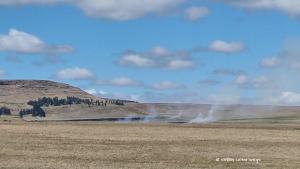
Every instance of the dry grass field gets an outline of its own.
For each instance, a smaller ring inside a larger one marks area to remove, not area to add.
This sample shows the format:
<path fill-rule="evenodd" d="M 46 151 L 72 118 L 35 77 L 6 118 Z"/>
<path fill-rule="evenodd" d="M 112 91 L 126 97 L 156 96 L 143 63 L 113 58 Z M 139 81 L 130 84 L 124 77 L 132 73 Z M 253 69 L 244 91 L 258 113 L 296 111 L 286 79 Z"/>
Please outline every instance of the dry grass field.
<path fill-rule="evenodd" d="M 239 168 L 243 169 L 252 168 L 264 168 L 295 169 L 300 168 L 300 126 L 298 121 L 290 121 L 282 122 L 274 121 L 266 122 L 260 121 L 248 122 L 227 122 L 208 124 L 156 124 L 134 123 L 109 123 L 87 122 L 28 122 L 12 120 L 0 120 L 0 169 L 42 169 L 46 168 L 51 169 L 74 169 L 85 168 L 94 169 L 98 168 L 109 169 L 130 169 L 134 168 L 147 169 L 188 169 L 211 168 L 219 169 L 234 168 Z M 237 162 L 238 159 L 244 162 Z M 255 159 L 259 161 L 249 161 Z"/>

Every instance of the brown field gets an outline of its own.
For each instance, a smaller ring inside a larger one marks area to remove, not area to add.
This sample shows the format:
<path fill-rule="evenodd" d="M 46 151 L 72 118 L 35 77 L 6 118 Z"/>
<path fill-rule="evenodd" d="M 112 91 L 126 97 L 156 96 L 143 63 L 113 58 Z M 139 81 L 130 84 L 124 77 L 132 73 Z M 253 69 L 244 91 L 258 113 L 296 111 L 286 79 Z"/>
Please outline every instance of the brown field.
<path fill-rule="evenodd" d="M 39 169 L 48 168 L 67 169 L 86 168 L 92 169 L 96 168 L 119 169 L 127 168 L 130 169 L 134 168 L 149 169 L 185 169 L 214 168 L 218 169 L 231 168 L 266 168 L 295 169 L 300 168 L 300 125 L 299 121 L 280 121 L 274 120 L 266 122 L 258 120 L 250 122 L 236 121 L 207 124 L 155 124 L 133 123 L 109 123 L 87 122 L 28 122 L 13 120 L 4 120 L 0 121 L 0 168 L 6 168 Z M 216 161 L 217 158 L 232 158 L 257 159 L 262 160 L 257 162 L 232 162 Z"/>

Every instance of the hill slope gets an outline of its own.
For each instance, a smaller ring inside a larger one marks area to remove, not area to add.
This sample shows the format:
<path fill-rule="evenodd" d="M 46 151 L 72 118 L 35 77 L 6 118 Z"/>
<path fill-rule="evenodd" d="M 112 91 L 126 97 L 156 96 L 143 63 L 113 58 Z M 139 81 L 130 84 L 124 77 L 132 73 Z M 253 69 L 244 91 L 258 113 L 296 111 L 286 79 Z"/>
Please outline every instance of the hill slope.
<path fill-rule="evenodd" d="M 44 80 L 0 80 L 0 106 L 7 106 L 14 110 L 17 110 L 26 107 L 26 103 L 30 100 L 35 100 L 42 97 L 54 97 L 65 98 L 68 96 L 73 96 L 81 98 L 91 98 L 95 99 L 95 96 L 89 94 L 76 87 L 71 86 L 67 84 Z"/>

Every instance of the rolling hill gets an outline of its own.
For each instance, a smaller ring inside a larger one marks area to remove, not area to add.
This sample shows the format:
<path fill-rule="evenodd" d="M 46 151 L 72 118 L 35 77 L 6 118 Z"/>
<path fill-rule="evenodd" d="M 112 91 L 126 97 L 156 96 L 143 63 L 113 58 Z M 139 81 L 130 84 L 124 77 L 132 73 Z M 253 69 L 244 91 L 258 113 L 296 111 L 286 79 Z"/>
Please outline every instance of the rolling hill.
<path fill-rule="evenodd" d="M 86 99 L 84 98 L 96 99 L 96 97 L 87 93 L 80 89 L 67 84 L 50 81 L 44 80 L 0 80 L 0 106 L 6 106 L 14 111 L 18 111 L 20 109 L 28 107 L 26 103 L 30 100 L 35 100 L 42 97 L 54 97 L 65 98 L 68 96 L 73 96 Z"/>

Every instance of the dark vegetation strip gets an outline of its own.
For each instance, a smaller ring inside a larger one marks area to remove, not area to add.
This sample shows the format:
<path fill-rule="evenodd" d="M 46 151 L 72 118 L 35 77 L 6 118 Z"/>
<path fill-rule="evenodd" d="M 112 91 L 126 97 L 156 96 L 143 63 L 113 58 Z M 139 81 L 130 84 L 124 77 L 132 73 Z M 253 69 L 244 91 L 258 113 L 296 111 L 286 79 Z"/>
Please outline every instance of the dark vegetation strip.
<path fill-rule="evenodd" d="M 60 99 L 57 97 L 52 98 L 48 97 L 39 98 L 38 100 L 31 100 L 26 103 L 34 108 L 28 109 L 24 109 L 19 112 L 19 115 L 22 119 L 24 115 L 28 115 L 30 114 L 35 117 L 46 117 L 46 113 L 45 112 L 42 108 L 43 107 L 55 106 L 70 105 L 70 106 L 76 104 L 85 104 L 89 106 L 89 107 L 93 105 L 94 106 L 102 106 L 106 107 L 108 103 L 109 104 L 121 105 L 119 106 L 121 106 L 130 101 L 122 100 L 109 99 L 99 100 L 87 99 L 83 99 L 76 97 L 72 96 L 69 96 L 65 99 Z"/>
<path fill-rule="evenodd" d="M 11 110 L 9 108 L 5 107 L 1 107 L 0 110 L 0 116 L 3 115 L 11 115 Z"/>
<path fill-rule="evenodd" d="M 89 119 L 76 119 L 60 120 L 54 120 L 57 121 L 100 121 L 117 122 L 123 122 L 140 121 L 146 121 L 150 120 L 148 121 L 163 120 L 167 120 L 167 118 L 165 117 L 160 116 L 152 117 L 146 117 L 148 116 L 143 117 L 137 116 L 133 116 L 135 117 L 111 117 L 105 118 Z"/>

